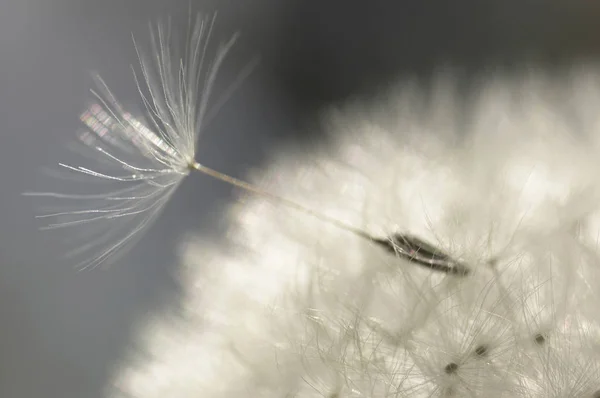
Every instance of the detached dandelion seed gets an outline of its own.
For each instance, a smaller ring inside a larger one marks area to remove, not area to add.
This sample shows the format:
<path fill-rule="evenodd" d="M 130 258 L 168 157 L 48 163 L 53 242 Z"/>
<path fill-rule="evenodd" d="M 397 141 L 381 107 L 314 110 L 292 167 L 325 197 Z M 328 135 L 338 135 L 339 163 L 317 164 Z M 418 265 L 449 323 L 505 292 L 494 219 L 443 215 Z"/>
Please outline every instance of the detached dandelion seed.
<path fill-rule="evenodd" d="M 377 245 L 410 262 L 442 272 L 462 276 L 469 273 L 468 267 L 455 261 L 427 243 L 415 238 L 411 242 L 412 255 L 405 255 L 396 241 L 400 235 L 389 237 L 376 237 L 358 228 L 210 168 L 197 161 L 195 155 L 198 138 L 210 116 L 209 103 L 218 71 L 227 54 L 236 41 L 237 35 L 233 35 L 229 41 L 220 44 L 214 56 L 210 56 L 209 46 L 217 14 L 210 18 L 197 16 L 195 22 L 189 21 L 187 42 L 183 56 L 172 50 L 171 25 L 158 25 L 150 30 L 152 62 L 144 58 L 134 37 L 133 41 L 139 61 L 141 74 L 132 67 L 136 84 L 146 111 L 147 123 L 128 112 L 119 102 L 101 77 L 95 74 L 98 90 L 92 90 L 95 100 L 80 117 L 87 129 L 79 135 L 83 156 L 95 155 L 100 164 L 96 169 L 59 162 L 62 169 L 91 178 L 95 182 L 113 183 L 117 188 L 93 194 L 69 194 L 53 192 L 29 192 L 24 195 L 56 199 L 68 203 L 70 210 L 46 213 L 37 217 L 54 220 L 41 229 L 51 230 L 79 226 L 89 227 L 76 236 L 84 241 L 68 254 L 72 256 L 80 255 L 85 259 L 76 266 L 81 270 L 90 269 L 113 260 L 133 245 L 158 216 L 184 178 L 192 171 L 199 172 L 306 214 Z"/>

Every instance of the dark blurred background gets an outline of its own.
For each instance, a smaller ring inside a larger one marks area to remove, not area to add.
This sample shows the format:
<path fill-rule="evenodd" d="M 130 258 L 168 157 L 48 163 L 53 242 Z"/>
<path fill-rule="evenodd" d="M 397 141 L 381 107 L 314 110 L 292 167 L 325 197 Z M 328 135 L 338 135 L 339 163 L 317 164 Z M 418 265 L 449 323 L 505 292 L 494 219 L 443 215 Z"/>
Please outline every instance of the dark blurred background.
<path fill-rule="evenodd" d="M 483 67 L 514 66 L 533 61 L 541 68 L 554 68 L 600 54 L 600 3 L 587 0 L 457 0 L 453 1 L 389 0 L 213 0 L 0 0 L 0 318 L 0 398 L 99 398 L 114 363 L 132 342 L 131 329 L 136 320 L 159 308 L 176 310 L 179 285 L 173 276 L 177 266 L 175 249 L 184 232 L 196 231 L 207 239 L 217 239 L 225 227 L 221 213 L 236 191 L 222 184 L 197 175 L 186 180 L 159 220 L 133 251 L 110 268 L 78 273 L 60 257 L 61 251 L 51 234 L 38 232 L 31 202 L 19 193 L 38 189 L 40 168 L 58 163 L 68 142 L 79 127 L 78 117 L 92 85 L 89 71 L 98 71 L 125 102 L 139 101 L 129 66 L 136 61 L 130 35 L 146 36 L 148 22 L 170 15 L 185 21 L 190 1 L 195 11 L 219 10 L 217 35 L 222 37 L 239 30 L 243 35 L 225 65 L 222 81 L 231 78 L 257 55 L 262 61 L 230 99 L 203 137 L 198 156 L 208 165 L 240 177 L 250 167 L 258 167 L 280 144 L 319 142 L 321 134 L 318 124 L 319 112 L 325 107 L 353 97 L 367 97 L 405 74 L 426 77 L 435 67 L 446 63 L 462 68 L 467 75 Z"/>

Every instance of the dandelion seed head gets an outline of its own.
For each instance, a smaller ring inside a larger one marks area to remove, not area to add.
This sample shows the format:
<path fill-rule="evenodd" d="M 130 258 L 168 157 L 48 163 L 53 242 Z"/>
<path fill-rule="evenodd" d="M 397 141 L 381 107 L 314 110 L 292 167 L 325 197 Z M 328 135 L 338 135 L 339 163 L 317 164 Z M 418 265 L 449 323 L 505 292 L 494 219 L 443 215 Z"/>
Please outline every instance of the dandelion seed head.
<path fill-rule="evenodd" d="M 125 393 L 132 397 L 195 396 L 328 397 L 582 397 L 593 396 L 599 388 L 600 316 L 595 308 L 600 287 L 598 264 L 598 149 L 597 115 L 588 110 L 600 102 L 580 87 L 593 84 L 600 93 L 600 79 L 578 74 L 565 77 L 572 87 L 541 74 L 504 78 L 489 74 L 467 99 L 468 111 L 460 111 L 451 75 L 442 74 L 429 95 L 412 84 L 394 92 L 388 103 L 333 111 L 326 128 L 331 132 L 330 145 L 314 153 L 286 153 L 275 156 L 269 168 L 251 178 L 260 187 L 365 232 L 373 240 L 262 197 L 251 197 L 231 207 L 227 216 L 232 225 L 225 244 L 217 246 L 192 240 L 182 246 L 183 317 L 176 322 L 156 316 L 140 327 L 149 354 L 142 359 L 127 357 L 116 376 L 117 395 Z M 435 261 L 444 266 L 464 265 L 467 273 L 441 271 L 430 265 Z M 573 129 L 568 120 L 585 120 L 583 129 Z"/>

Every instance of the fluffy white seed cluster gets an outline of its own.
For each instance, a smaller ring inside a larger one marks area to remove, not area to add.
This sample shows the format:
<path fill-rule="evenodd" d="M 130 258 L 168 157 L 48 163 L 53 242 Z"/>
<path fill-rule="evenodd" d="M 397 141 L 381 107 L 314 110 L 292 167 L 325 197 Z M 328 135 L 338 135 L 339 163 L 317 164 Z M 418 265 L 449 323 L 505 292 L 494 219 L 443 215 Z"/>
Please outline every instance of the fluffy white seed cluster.
<path fill-rule="evenodd" d="M 600 76 L 585 66 L 556 78 L 537 71 L 502 77 L 492 73 L 483 77 L 477 88 L 461 94 L 451 73 L 441 73 L 430 89 L 407 82 L 370 107 L 355 104 L 331 113 L 328 123 L 331 145 L 316 151 L 280 154 L 255 182 L 260 186 L 383 239 L 401 234 L 417 237 L 469 268 L 469 275 L 454 275 L 434 270 L 401 257 L 373 242 L 261 197 L 250 196 L 231 209 L 228 240 L 217 246 L 191 239 L 183 247 L 182 281 L 186 289 L 183 316 L 158 315 L 140 328 L 139 341 L 145 354 L 128 359 L 119 370 L 112 393 L 114 397 L 329 397 L 600 397 L 600 249 L 600 177 L 597 171 L 600 164 Z"/>

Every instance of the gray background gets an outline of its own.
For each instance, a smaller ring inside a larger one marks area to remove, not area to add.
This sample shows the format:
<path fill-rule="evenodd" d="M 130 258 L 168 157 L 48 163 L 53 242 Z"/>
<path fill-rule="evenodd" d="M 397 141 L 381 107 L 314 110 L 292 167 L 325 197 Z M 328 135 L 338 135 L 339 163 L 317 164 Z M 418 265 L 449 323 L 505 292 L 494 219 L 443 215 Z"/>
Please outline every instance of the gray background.
<path fill-rule="evenodd" d="M 58 163 L 65 145 L 79 127 L 78 117 L 91 86 L 90 71 L 99 71 L 121 97 L 133 102 L 138 98 L 128 65 L 136 61 L 129 34 L 145 35 L 148 23 L 169 14 L 185 17 L 189 0 L 0 0 L 0 397 L 99 398 L 113 363 L 131 341 L 130 331 L 135 319 L 159 307 L 176 309 L 178 287 L 173 278 L 175 244 L 185 231 L 195 230 L 207 237 L 218 239 L 224 227 L 220 214 L 234 193 L 231 188 L 197 175 L 188 179 L 175 196 L 158 222 L 128 256 L 109 269 L 77 273 L 60 258 L 60 250 L 47 234 L 37 232 L 31 203 L 19 193 L 37 189 L 40 168 Z M 257 166 L 278 143 L 319 141 L 318 110 L 325 105 L 356 95 L 367 96 L 399 74 L 427 75 L 434 66 L 450 61 L 464 68 L 467 75 L 487 64 L 513 66 L 534 58 L 540 67 L 555 68 L 581 57 L 595 56 L 600 48 L 600 3 L 592 1 L 559 0 L 383 1 L 220 0 L 219 32 L 224 35 L 240 29 L 243 35 L 225 69 L 224 80 L 256 55 L 262 56 L 261 64 L 229 101 L 204 137 L 199 153 L 206 164 L 241 177 L 248 167 Z M 195 10 L 214 10 L 216 2 L 192 1 Z"/>

